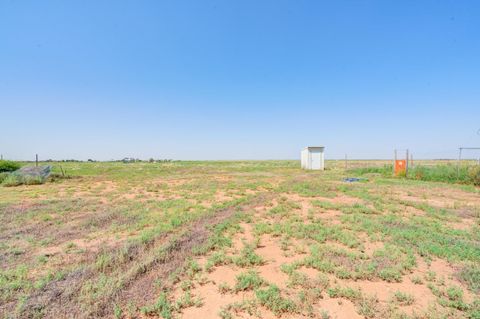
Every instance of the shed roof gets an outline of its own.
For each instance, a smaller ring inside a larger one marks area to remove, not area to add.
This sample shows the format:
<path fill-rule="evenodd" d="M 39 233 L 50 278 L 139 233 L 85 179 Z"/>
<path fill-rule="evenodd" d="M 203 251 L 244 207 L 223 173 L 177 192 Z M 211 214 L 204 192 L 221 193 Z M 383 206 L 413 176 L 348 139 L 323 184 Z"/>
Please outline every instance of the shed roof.
<path fill-rule="evenodd" d="M 323 149 L 326 147 L 322 146 L 308 146 L 303 149 L 318 149 L 319 148 Z"/>

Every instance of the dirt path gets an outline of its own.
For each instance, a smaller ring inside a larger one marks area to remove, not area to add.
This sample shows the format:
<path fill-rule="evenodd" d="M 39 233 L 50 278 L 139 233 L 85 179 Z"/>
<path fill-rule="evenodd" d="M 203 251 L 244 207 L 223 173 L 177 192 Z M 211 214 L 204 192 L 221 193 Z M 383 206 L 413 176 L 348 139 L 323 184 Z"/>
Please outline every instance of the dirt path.
<path fill-rule="evenodd" d="M 178 238 L 174 238 L 170 239 L 164 249 L 163 258 L 157 260 L 151 265 L 147 271 L 137 278 L 119 294 L 118 299 L 121 303 L 128 302 L 147 304 L 155 299 L 159 292 L 173 284 L 168 279 L 170 275 L 181 268 L 184 264 L 187 258 L 192 257 L 192 250 L 203 245 L 211 235 L 213 226 L 221 223 L 232 217 L 235 213 L 249 211 L 265 202 L 272 195 L 264 193 L 254 197 L 246 204 L 236 207 L 229 207 L 209 216 L 199 220 L 189 227 L 185 233 Z M 152 284 L 158 279 L 162 280 L 155 286 Z"/>
<path fill-rule="evenodd" d="M 78 299 L 82 297 L 82 290 L 86 282 L 95 280 L 97 275 L 91 267 L 70 273 L 61 280 L 52 281 L 41 291 L 33 295 L 26 301 L 22 317 L 33 317 L 39 314 L 44 318 L 64 318 L 68 317 L 87 318 L 113 317 L 113 304 L 144 305 L 153 302 L 160 292 L 171 285 L 170 276 L 183 266 L 187 258 L 192 257 L 192 250 L 204 244 L 211 234 L 213 226 L 227 220 L 237 213 L 252 210 L 272 196 L 266 193 L 262 193 L 248 199 L 247 203 L 242 205 L 236 205 L 222 209 L 199 219 L 179 231 L 162 236 L 146 251 L 131 254 L 128 266 L 134 265 L 135 272 L 125 274 L 122 285 L 108 296 L 104 296 L 87 311 L 81 308 Z M 158 255 L 154 252 L 162 252 Z"/>

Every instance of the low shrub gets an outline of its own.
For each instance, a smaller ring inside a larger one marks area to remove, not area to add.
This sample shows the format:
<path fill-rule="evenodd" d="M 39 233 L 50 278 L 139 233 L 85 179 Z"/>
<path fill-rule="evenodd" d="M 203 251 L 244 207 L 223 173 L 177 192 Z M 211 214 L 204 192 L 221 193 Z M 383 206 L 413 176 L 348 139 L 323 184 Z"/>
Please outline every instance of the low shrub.
<path fill-rule="evenodd" d="M 449 165 L 437 165 L 429 167 L 423 166 L 417 166 L 410 168 L 409 167 L 408 178 L 413 179 L 427 181 L 444 182 L 448 182 L 452 183 L 459 182 L 468 183 L 467 168 L 461 168 L 458 172 L 456 165 Z"/>
<path fill-rule="evenodd" d="M 400 305 L 404 305 L 404 306 L 413 304 L 415 301 L 415 299 L 413 295 L 400 291 L 396 291 L 394 295 L 394 297 L 395 301 L 399 303 Z"/>
<path fill-rule="evenodd" d="M 276 316 L 280 316 L 281 314 L 288 313 L 293 313 L 297 312 L 297 308 L 294 302 L 281 296 L 280 291 L 278 287 L 274 285 L 270 285 L 270 286 L 264 289 L 260 289 L 256 290 L 255 294 L 261 305 L 262 305 L 271 310 Z"/>
<path fill-rule="evenodd" d="M 254 271 L 255 270 L 250 270 L 250 271 L 239 274 L 236 278 L 237 282 L 234 288 L 236 292 L 240 291 L 244 291 L 254 289 L 256 289 L 262 286 L 265 282 L 259 275 L 258 272 Z"/>
<path fill-rule="evenodd" d="M 475 293 L 480 295 L 480 266 L 465 266 L 458 274 L 459 278 Z"/>
<path fill-rule="evenodd" d="M 160 316 L 165 319 L 171 319 L 172 317 L 172 306 L 169 301 L 166 294 L 165 293 L 161 293 L 155 304 L 150 306 L 143 307 L 141 310 L 145 315 L 156 315 Z"/>
<path fill-rule="evenodd" d="M 360 290 L 351 288 L 349 287 L 334 287 L 328 289 L 327 292 L 330 298 L 344 298 L 353 301 L 359 300 L 362 298 L 362 294 Z"/>
<path fill-rule="evenodd" d="M 39 176 L 22 176 L 11 173 L 3 177 L 0 177 L 1 185 L 4 186 L 9 187 L 23 185 L 36 185 L 43 184 L 46 180 Z"/>
<path fill-rule="evenodd" d="M 20 179 L 22 183 L 22 184 L 29 185 L 36 185 L 43 184 L 45 181 L 45 179 L 39 176 L 26 176 Z"/>
<path fill-rule="evenodd" d="M 5 172 L 1 172 L 3 173 L 0 173 L 0 184 L 2 184 L 5 179 L 9 176 L 9 173 Z"/>
<path fill-rule="evenodd" d="M 472 184 L 480 187 L 480 165 L 472 167 L 461 166 L 460 168 L 453 164 L 449 164 L 447 165 L 438 165 L 430 167 L 422 166 L 417 166 L 409 169 L 409 173 L 408 178 L 413 179 L 426 181 L 445 182 L 453 183 Z"/>
<path fill-rule="evenodd" d="M 470 179 L 474 185 L 479 186 L 480 186 L 480 165 L 475 167 L 470 168 L 468 174 Z"/>
<path fill-rule="evenodd" d="M 370 167 L 358 168 L 349 170 L 350 173 L 361 175 L 370 174 L 380 174 L 383 176 L 390 176 L 392 175 L 393 167 L 392 165 L 385 165 L 382 167 L 383 166 L 374 167 Z"/>
<path fill-rule="evenodd" d="M 471 184 L 476 186 L 480 186 L 480 165 L 470 167 L 462 166 L 458 169 L 456 164 L 448 164 L 444 165 L 424 166 L 419 165 L 414 167 L 409 168 L 407 178 L 417 180 L 439 182 Z M 385 177 L 389 177 L 393 176 L 392 169 L 392 165 L 385 165 L 382 167 L 372 167 L 352 169 L 348 172 L 359 175 L 363 175 L 375 173 L 380 174 Z M 405 177 L 404 175 L 399 177 Z"/>
<path fill-rule="evenodd" d="M 2 185 L 8 187 L 21 185 L 22 183 L 19 177 L 15 175 L 11 174 L 8 174 L 4 180 L 2 181 Z"/>
<path fill-rule="evenodd" d="M 243 249 L 241 250 L 240 255 L 235 257 L 233 261 L 237 266 L 242 267 L 248 267 L 258 265 L 263 265 L 264 261 L 262 257 L 258 255 L 254 252 L 254 248 L 250 245 L 245 245 Z"/>

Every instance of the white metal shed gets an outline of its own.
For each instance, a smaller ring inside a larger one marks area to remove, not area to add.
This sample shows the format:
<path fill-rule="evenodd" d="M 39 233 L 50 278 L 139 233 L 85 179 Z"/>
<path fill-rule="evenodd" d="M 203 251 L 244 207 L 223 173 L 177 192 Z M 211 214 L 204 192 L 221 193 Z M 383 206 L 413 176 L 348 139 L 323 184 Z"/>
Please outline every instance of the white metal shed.
<path fill-rule="evenodd" d="M 324 165 L 324 148 L 326 147 L 320 146 L 309 146 L 311 147 L 306 147 L 302 150 L 301 155 L 301 165 L 302 169 L 313 170 L 324 170 L 325 166 Z"/>

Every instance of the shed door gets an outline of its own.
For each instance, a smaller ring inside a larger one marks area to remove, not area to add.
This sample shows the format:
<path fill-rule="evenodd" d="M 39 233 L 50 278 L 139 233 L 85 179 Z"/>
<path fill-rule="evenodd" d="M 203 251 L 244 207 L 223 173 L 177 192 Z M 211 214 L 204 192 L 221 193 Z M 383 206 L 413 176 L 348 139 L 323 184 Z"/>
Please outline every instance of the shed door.
<path fill-rule="evenodd" d="M 319 150 L 311 150 L 310 158 L 311 162 L 310 164 L 311 169 L 321 169 L 321 151 Z"/>

